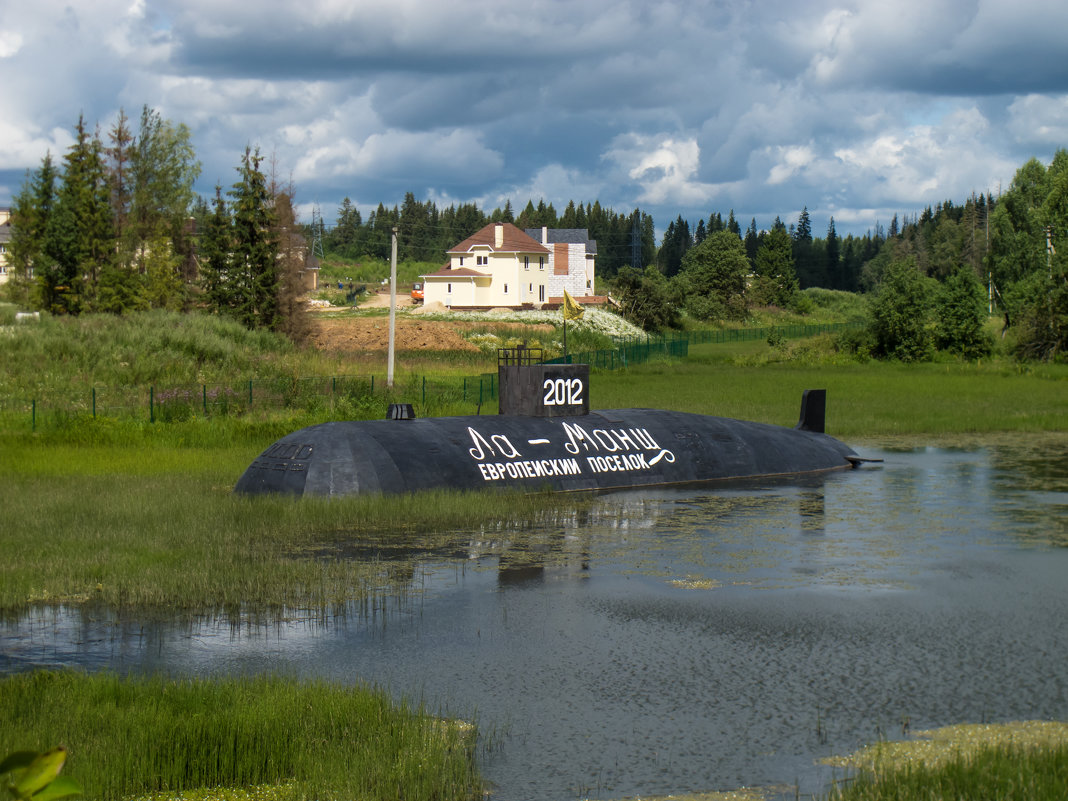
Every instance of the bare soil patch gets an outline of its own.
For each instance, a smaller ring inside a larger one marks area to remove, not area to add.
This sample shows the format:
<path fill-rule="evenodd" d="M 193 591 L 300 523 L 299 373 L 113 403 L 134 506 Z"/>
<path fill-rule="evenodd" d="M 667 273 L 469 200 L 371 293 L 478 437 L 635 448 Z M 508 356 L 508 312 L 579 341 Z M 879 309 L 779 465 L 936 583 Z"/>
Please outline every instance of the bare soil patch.
<path fill-rule="evenodd" d="M 352 317 L 319 318 L 315 323 L 315 330 L 312 340 L 319 350 L 337 353 L 388 350 L 389 326 L 387 317 Z M 397 316 L 395 330 L 395 349 L 399 351 L 422 350 L 478 351 L 477 347 L 463 338 L 452 323 L 441 321 L 428 321 Z"/>
<path fill-rule="evenodd" d="M 461 321 L 423 320 L 419 315 L 425 307 L 427 312 L 446 310 L 414 304 L 407 293 L 397 293 L 397 309 L 405 309 L 405 314 L 396 316 L 396 346 L 397 351 L 424 350 L 478 351 L 478 347 L 463 338 L 461 332 L 478 329 L 505 330 L 535 330 L 547 332 L 554 329 L 550 324 L 526 324 L 508 321 Z M 344 353 L 371 351 L 384 351 L 388 349 L 388 317 L 358 315 L 334 317 L 320 316 L 316 313 L 327 309 L 313 311 L 314 325 L 313 344 L 323 352 Z M 371 294 L 360 302 L 359 309 L 389 308 L 389 292 L 378 291 Z"/>

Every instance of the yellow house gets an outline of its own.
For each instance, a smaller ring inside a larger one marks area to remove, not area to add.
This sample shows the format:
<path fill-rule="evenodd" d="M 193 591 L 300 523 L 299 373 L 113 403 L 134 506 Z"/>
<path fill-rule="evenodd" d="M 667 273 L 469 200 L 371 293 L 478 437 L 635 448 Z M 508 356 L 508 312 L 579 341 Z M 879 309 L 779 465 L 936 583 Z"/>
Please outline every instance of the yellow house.
<path fill-rule="evenodd" d="M 450 261 L 439 271 L 422 276 L 424 284 L 424 303 L 439 302 L 450 308 L 478 308 L 535 306 L 547 302 L 551 271 L 549 267 L 550 249 L 528 235 L 511 223 L 491 223 L 447 252 Z"/>

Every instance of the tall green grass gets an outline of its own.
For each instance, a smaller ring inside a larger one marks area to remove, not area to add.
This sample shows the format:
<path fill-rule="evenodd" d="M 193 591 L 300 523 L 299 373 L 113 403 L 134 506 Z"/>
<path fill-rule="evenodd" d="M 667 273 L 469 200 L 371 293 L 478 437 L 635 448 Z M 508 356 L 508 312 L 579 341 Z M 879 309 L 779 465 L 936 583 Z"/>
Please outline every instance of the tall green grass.
<path fill-rule="evenodd" d="M 120 317 L 112 315 L 83 315 L 79 317 L 43 317 L 39 322 L 14 326 L 4 338 L 4 369 L 0 376 L 0 397 L 40 397 L 90 386 L 112 386 L 222 383 L 234 380 L 337 373 L 338 362 L 308 351 L 300 351 L 280 335 L 264 331 L 249 331 L 235 321 L 208 315 L 151 311 Z"/>
<path fill-rule="evenodd" d="M 474 737 L 471 728 L 435 719 L 425 708 L 396 704 L 387 693 L 361 687 L 347 688 L 319 681 L 296 682 L 278 677 L 256 677 L 174 680 L 159 676 L 121 678 L 113 674 L 39 671 L 0 678 L 0 753 L 65 745 L 70 753 L 64 773 L 80 783 L 86 798 L 108 800 L 160 792 L 177 799 L 198 788 L 271 786 L 270 799 L 469 799 L 480 795 L 481 783 L 474 766 Z"/>
<path fill-rule="evenodd" d="M 273 431 L 267 438 L 240 438 L 214 446 L 177 444 L 167 438 L 104 444 L 40 443 L 26 438 L 0 437 L 0 506 L 3 510 L 4 557 L 0 562 L 0 613 L 13 614 L 34 604 L 100 604 L 113 609 L 212 611 L 324 609 L 407 589 L 390 563 L 333 557 L 344 547 L 386 536 L 399 540 L 407 535 L 519 525 L 566 501 L 550 496 L 443 492 L 409 496 L 355 497 L 327 499 L 234 496 L 230 490 L 254 457 L 275 438 Z"/>
<path fill-rule="evenodd" d="M 1068 797 L 1068 746 L 1062 745 L 1033 748 L 990 747 L 966 754 L 960 754 L 941 764 L 930 766 L 922 762 L 878 771 L 862 771 L 852 780 L 830 796 L 835 801 L 920 801 L 924 799 L 962 799 L 1010 801 L 1062 801 Z"/>
<path fill-rule="evenodd" d="M 797 423 L 802 392 L 809 387 L 828 389 L 827 432 L 840 436 L 929 435 L 1017 431 L 1068 431 L 1068 365 L 1020 366 L 1004 362 L 972 364 L 954 362 L 919 364 L 849 362 L 838 364 L 779 362 L 745 365 L 746 357 L 769 349 L 765 343 L 744 343 L 734 348 L 717 345 L 691 346 L 688 360 L 643 365 L 616 372 L 598 372 L 591 380 L 591 402 L 595 408 L 662 408 L 789 425 Z"/>

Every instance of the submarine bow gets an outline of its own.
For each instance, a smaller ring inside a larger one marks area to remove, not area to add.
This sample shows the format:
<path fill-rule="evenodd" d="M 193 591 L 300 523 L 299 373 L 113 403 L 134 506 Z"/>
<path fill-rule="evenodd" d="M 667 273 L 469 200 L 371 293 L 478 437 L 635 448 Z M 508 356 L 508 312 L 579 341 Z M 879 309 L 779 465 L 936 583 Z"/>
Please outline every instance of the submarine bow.
<path fill-rule="evenodd" d="M 564 417 L 478 416 L 324 423 L 298 430 L 275 442 L 250 465 L 234 488 L 239 494 L 279 493 L 303 496 L 333 496 L 404 493 L 441 488 L 467 490 L 502 486 L 524 490 L 589 491 L 814 473 L 849 468 L 858 458 L 849 447 L 818 430 L 784 427 L 711 416 L 647 409 L 622 409 Z"/>

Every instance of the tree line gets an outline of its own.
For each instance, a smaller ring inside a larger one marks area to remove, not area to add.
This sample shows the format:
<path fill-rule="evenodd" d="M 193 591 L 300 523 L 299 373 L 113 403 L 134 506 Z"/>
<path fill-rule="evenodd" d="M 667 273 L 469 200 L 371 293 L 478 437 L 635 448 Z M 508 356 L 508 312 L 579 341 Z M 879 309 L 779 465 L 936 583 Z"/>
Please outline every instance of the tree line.
<path fill-rule="evenodd" d="M 1048 167 L 1033 158 L 1020 168 L 1008 190 L 997 198 L 975 193 L 961 204 L 946 200 L 911 216 L 893 217 L 887 230 L 878 225 L 863 236 L 838 237 L 832 217 L 825 239 L 813 237 L 807 207 L 789 227 L 777 217 L 769 230 L 757 231 L 754 219 L 743 235 L 732 210 L 725 221 L 718 212 L 693 227 L 680 216 L 668 226 L 655 262 L 642 269 L 622 268 L 615 281 L 626 314 L 645 328 L 662 329 L 679 325 L 683 317 L 707 320 L 743 319 L 753 306 L 775 305 L 804 313 L 810 301 L 797 290 L 812 287 L 864 292 L 869 299 L 870 325 L 842 345 L 864 355 L 910 360 L 931 358 L 936 350 L 946 350 L 971 359 L 990 353 L 993 344 L 984 328 L 989 314 L 996 312 L 1004 317 L 1002 335 L 1012 334 L 1016 355 L 1028 359 L 1064 359 L 1068 344 L 1068 151 L 1059 150 Z"/>
<path fill-rule="evenodd" d="M 301 227 L 293 208 L 294 187 L 278 183 L 273 166 L 265 175 L 260 151 L 247 148 L 237 167 L 238 181 L 208 201 L 192 188 L 201 171 L 186 128 L 145 106 L 136 129 L 121 110 L 105 141 L 78 118 L 74 142 L 58 165 L 48 153 L 16 194 L 11 211 L 12 235 L 7 255 L 12 277 L 4 291 L 19 302 L 56 313 L 198 307 L 236 317 L 250 327 L 266 327 L 297 335 L 302 331 L 301 274 L 307 265 L 307 237 L 320 240 L 329 254 L 346 258 L 389 258 L 392 228 L 398 228 L 401 260 L 440 263 L 448 249 L 492 221 L 514 222 L 519 228 L 579 228 L 597 242 L 597 268 L 631 319 L 650 330 L 678 326 L 684 317 L 705 321 L 741 319 L 755 306 L 778 306 L 804 313 L 809 300 L 800 290 L 816 287 L 868 293 L 873 317 L 885 316 L 855 348 L 898 358 L 918 358 L 945 344 L 949 324 L 934 319 L 939 302 L 959 328 L 952 338 L 961 353 L 982 354 L 984 346 L 979 332 L 960 333 L 965 315 L 973 329 L 995 308 L 1027 358 L 1061 358 L 1068 346 L 1068 152 L 1059 149 L 1048 167 L 1033 158 L 1019 169 L 1009 189 L 998 197 L 974 195 L 960 204 L 947 200 L 860 236 L 838 237 L 832 217 L 824 237 L 814 236 L 807 207 L 789 226 L 777 217 L 768 229 L 758 230 L 754 217 L 744 232 L 734 213 L 713 212 L 693 226 L 681 216 L 669 224 L 658 246 L 652 217 L 638 208 L 626 214 L 592 203 L 569 201 L 562 214 L 543 200 L 515 213 L 510 202 L 488 213 L 469 203 L 440 208 L 407 193 L 401 206 L 378 205 L 365 222 L 349 197 L 337 209 L 336 224 L 327 229 L 321 218 Z M 891 310 L 895 297 L 913 304 Z M 912 340 L 901 348 L 887 337 Z"/>
<path fill-rule="evenodd" d="M 304 258 L 303 236 L 292 207 L 293 189 L 264 174 L 260 152 L 247 148 L 237 168 L 239 178 L 224 196 L 219 186 L 212 206 L 193 190 L 200 171 L 187 126 L 164 119 L 157 111 L 144 106 L 136 131 L 122 109 L 104 141 L 80 116 L 74 128 L 75 140 L 58 165 L 48 152 L 37 169 L 29 172 L 11 207 L 11 238 L 7 254 L 11 277 L 4 291 L 16 302 L 62 315 L 91 311 L 117 313 L 150 308 L 186 309 L 196 304 L 210 311 L 230 314 L 251 327 L 267 327 L 298 336 L 305 330 L 299 297 Z"/>
<path fill-rule="evenodd" d="M 587 229 L 590 238 L 597 242 L 597 271 L 607 279 L 636 258 L 645 264 L 655 260 L 656 248 L 653 218 L 637 209 L 626 215 L 603 207 L 597 202 L 583 204 L 570 201 L 562 214 L 558 214 L 553 205 L 542 200 L 535 206 L 531 200 L 517 216 L 510 201 L 488 213 L 473 203 L 448 206 L 440 209 L 433 201 L 420 202 L 409 191 L 400 206 L 386 207 L 380 202 L 365 220 L 350 198 L 345 197 L 337 210 L 335 224 L 328 228 L 320 219 L 315 223 L 326 254 L 339 258 L 354 260 L 369 258 L 386 260 L 390 258 L 392 227 L 398 228 L 398 259 L 402 261 L 443 263 L 447 250 L 490 223 L 501 222 L 513 223 L 521 229 L 548 228 Z"/>

